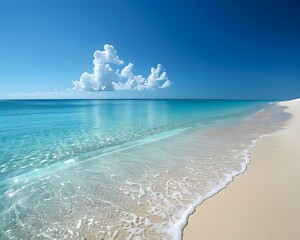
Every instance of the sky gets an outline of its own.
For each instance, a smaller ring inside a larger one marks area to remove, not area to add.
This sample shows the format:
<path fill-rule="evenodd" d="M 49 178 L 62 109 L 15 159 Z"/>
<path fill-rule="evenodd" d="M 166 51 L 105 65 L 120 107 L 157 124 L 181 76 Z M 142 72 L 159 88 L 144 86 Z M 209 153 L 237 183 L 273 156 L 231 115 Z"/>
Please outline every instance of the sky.
<path fill-rule="evenodd" d="M 230 0 L 191 1 L 135 0 L 26 0 L 0 0 L 0 98 L 188 98 L 211 99 L 290 99 L 300 97 L 300 1 L 254 0 L 250 1 Z"/>

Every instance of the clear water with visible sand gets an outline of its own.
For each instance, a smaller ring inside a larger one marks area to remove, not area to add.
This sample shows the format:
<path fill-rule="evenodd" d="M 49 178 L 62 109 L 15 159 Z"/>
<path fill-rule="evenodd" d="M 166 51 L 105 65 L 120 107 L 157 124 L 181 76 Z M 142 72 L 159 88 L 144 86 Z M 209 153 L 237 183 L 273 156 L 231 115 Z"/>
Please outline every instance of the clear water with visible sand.
<path fill-rule="evenodd" d="M 249 150 L 260 136 L 276 132 L 287 116 L 283 112 L 283 108 L 276 103 L 253 101 L 213 101 L 179 100 L 62 100 L 60 101 L 0 101 L 0 238 L 7 239 L 180 239 L 188 217 L 202 201 L 222 189 L 231 181 L 232 177 L 244 171 L 249 160 L 248 155 Z"/>

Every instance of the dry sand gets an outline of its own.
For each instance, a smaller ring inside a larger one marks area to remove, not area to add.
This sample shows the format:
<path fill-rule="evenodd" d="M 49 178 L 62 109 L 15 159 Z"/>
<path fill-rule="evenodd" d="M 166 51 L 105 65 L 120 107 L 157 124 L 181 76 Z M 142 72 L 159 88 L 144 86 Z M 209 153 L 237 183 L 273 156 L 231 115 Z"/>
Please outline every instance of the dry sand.
<path fill-rule="evenodd" d="M 228 240 L 226 239 L 251 240 L 300 240 L 300 100 L 292 100 L 294 101 L 282 102 L 281 105 L 290 107 L 286 111 L 292 114 L 292 118 L 285 125 L 286 130 L 280 133 L 265 137 L 259 141 L 254 149 L 250 152 L 251 163 L 244 174 L 236 177 L 233 182 L 229 184 L 227 188 L 206 201 L 197 208 L 195 213 L 189 218 L 187 227 L 185 228 L 183 236 L 184 240 Z"/>

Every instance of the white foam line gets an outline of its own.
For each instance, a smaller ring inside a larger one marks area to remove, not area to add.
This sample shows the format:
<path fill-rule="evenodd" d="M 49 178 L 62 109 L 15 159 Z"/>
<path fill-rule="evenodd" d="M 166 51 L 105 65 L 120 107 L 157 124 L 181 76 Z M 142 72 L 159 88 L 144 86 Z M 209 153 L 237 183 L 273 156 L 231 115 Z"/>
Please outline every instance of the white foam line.
<path fill-rule="evenodd" d="M 195 212 L 197 207 L 203 203 L 205 201 L 217 194 L 226 188 L 230 183 L 234 181 L 234 178 L 246 172 L 248 164 L 252 163 L 251 162 L 250 155 L 251 151 L 256 145 L 259 140 L 265 137 L 272 136 L 280 133 L 284 131 L 284 129 L 279 129 L 272 133 L 268 134 L 264 134 L 258 137 L 257 139 L 253 140 L 248 148 L 242 151 L 243 153 L 244 162 L 242 162 L 242 167 L 240 171 L 233 172 L 232 174 L 227 174 L 226 179 L 225 181 L 218 185 L 204 196 L 205 197 L 200 197 L 190 204 L 188 208 L 183 213 L 181 218 L 176 222 L 174 226 L 175 230 L 175 234 L 173 231 L 173 239 L 181 240 L 183 236 L 183 232 L 188 223 L 188 218 Z"/>

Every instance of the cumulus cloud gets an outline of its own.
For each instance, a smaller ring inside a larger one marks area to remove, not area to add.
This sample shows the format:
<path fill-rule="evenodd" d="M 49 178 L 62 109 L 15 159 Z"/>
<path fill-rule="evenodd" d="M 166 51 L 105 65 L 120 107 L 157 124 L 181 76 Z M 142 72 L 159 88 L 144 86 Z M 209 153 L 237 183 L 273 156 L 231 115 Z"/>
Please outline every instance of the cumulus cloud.
<path fill-rule="evenodd" d="M 149 90 L 167 88 L 173 83 L 168 79 L 166 71 L 163 68 L 161 64 L 158 64 L 157 67 L 152 67 L 149 75 L 147 78 L 142 75 L 136 75 L 133 73 L 134 63 L 129 63 L 120 71 L 119 69 L 115 70 L 113 65 L 123 65 L 124 61 L 120 59 L 115 49 L 112 45 L 106 44 L 103 51 L 95 50 L 93 64 L 94 64 L 93 73 L 84 72 L 78 81 L 73 81 L 74 89 L 78 90 L 95 91 L 102 91 L 125 90 Z"/>

